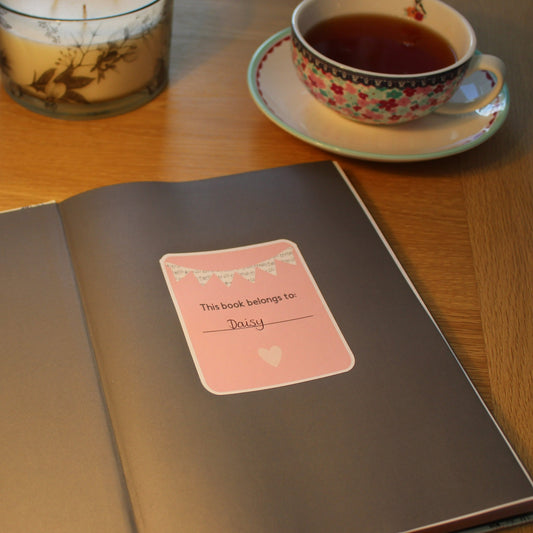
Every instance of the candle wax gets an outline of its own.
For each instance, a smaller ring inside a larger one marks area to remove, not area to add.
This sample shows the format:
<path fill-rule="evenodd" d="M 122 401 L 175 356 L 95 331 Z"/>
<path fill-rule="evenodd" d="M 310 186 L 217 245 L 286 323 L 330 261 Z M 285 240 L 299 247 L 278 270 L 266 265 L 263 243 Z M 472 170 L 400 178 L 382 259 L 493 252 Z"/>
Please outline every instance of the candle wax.
<path fill-rule="evenodd" d="M 62 99 L 70 89 L 71 97 L 75 99 L 77 95 L 88 102 L 112 99 L 138 90 L 148 85 L 157 72 L 165 37 L 163 28 L 158 26 L 147 33 L 136 37 L 122 38 L 118 41 L 85 45 L 79 46 L 61 46 L 29 40 L 5 31 L 0 31 L 0 46 L 8 60 L 10 78 L 15 83 L 44 98 Z"/>
<path fill-rule="evenodd" d="M 0 49 L 3 75 L 8 77 L 13 91 L 43 100 L 49 104 L 74 104 L 100 102 L 119 98 L 143 90 L 157 90 L 153 86 L 161 83 L 161 76 L 166 77 L 170 36 L 170 16 L 165 13 L 166 2 L 162 1 L 138 13 L 91 21 L 90 17 L 130 10 L 146 5 L 146 0 L 93 0 L 89 3 L 70 0 L 45 1 L 39 0 L 9 0 L 6 5 L 27 12 L 49 18 L 53 12 L 62 17 L 75 16 L 79 8 L 79 20 L 55 20 L 47 18 L 40 20 L 33 17 L 24 17 L 0 10 Z M 84 4 L 88 5 L 87 12 L 88 20 L 80 20 Z"/>

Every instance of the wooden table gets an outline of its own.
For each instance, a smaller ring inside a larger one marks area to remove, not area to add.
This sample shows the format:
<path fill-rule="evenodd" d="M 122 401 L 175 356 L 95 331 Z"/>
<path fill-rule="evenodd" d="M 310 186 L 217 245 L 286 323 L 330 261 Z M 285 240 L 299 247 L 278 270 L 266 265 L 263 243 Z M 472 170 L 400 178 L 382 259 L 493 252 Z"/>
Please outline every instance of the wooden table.
<path fill-rule="evenodd" d="M 529 472 L 533 472 L 533 176 L 533 129 L 531 92 L 533 49 L 528 45 L 533 2 L 522 0 L 504 4 L 497 0 L 467 3 L 449 0 L 471 20 L 478 34 L 478 48 L 501 57 L 507 65 L 511 107 L 507 121 L 494 137 L 473 150 L 444 159 L 413 163 L 379 163 L 336 157 L 364 199 L 466 369 Z M 175 6 L 170 86 L 167 91 L 141 109 L 114 118 L 77 122 L 55 120 L 28 112 L 0 91 L 0 210 L 67 197 L 98 186 L 136 180 L 192 180 L 294 163 L 332 159 L 332 155 L 295 139 L 266 119 L 251 100 L 246 83 L 246 71 L 253 52 L 269 36 L 288 25 L 296 0 L 180 0 Z M 532 525 L 514 531 L 533 532 Z"/>

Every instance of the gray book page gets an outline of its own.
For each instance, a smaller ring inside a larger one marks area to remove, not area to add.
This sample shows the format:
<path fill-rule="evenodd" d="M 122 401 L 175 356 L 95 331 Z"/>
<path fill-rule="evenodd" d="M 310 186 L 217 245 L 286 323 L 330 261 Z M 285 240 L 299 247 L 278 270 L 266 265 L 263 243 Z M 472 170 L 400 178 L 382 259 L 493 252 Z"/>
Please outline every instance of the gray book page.
<path fill-rule="evenodd" d="M 148 532 L 304 532 L 345 531 L 392 533 L 417 530 L 448 531 L 531 510 L 533 499 L 532 483 L 470 383 L 451 350 L 346 182 L 331 163 L 319 163 L 186 183 L 134 183 L 93 191 L 66 201 L 60 207 L 139 529 Z M 276 240 L 285 238 L 297 244 L 355 358 L 355 366 L 348 372 L 303 383 L 240 394 L 214 395 L 202 386 L 159 265 L 164 254 L 226 249 Z"/>
<path fill-rule="evenodd" d="M 0 214 L 0 458 L 0 531 L 12 533 L 43 532 L 66 533 L 129 532 L 134 530 L 128 497 L 116 451 L 91 347 L 88 339 L 78 293 L 56 204 L 46 205 Z"/>

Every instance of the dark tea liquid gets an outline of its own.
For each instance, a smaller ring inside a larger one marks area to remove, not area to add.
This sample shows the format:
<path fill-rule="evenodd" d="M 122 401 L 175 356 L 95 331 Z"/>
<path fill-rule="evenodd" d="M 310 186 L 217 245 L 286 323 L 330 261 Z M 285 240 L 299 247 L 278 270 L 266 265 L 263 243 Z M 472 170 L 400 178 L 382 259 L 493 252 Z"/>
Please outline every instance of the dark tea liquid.
<path fill-rule="evenodd" d="M 418 22 L 386 15 L 359 14 L 336 17 L 323 21 L 313 27 L 304 35 L 310 45 L 325 56 L 345 65 L 376 73 L 399 74 L 409 74 L 422 73 L 441 69 L 454 63 L 457 59 L 454 50 L 445 38 Z"/>

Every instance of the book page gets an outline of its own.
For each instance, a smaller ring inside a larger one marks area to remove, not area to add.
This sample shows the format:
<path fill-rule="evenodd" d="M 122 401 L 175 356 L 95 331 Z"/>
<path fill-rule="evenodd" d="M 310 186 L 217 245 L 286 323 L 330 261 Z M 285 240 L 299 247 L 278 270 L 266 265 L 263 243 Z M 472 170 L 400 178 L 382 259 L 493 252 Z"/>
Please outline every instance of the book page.
<path fill-rule="evenodd" d="M 130 507 L 102 393 L 62 227 L 56 204 L 48 204 L 0 214 L 0 333 L 1 343 L 0 366 L 0 531 L 12 533 L 42 531 L 58 533 L 104 532 L 123 533 L 134 531 Z"/>
<path fill-rule="evenodd" d="M 532 507 L 533 486 L 478 396 L 455 357 L 358 198 L 333 164 L 321 162 L 185 183 L 133 183 L 92 191 L 61 203 L 61 211 L 139 530 L 143 532 L 175 533 L 177 523 L 186 531 L 209 532 L 378 531 L 384 533 L 418 530 L 446 521 L 448 529 L 465 527 Z M 300 316 L 294 347 L 287 345 L 281 327 L 265 323 Z M 311 346 L 324 354 L 309 366 L 302 349 Z M 257 266 L 273 259 L 280 275 L 275 278 Z M 172 297 L 159 260 L 167 255 L 170 270 Z M 289 247 L 293 250 L 296 266 L 277 259 Z M 316 324 L 303 317 L 320 312 L 322 317 Z M 200 337 L 214 335 L 211 349 Z M 199 332 L 226 328 L 232 331 L 208 334 Z M 322 338 L 332 341 L 331 349 L 319 345 Z M 294 307 L 284 296 L 293 293 Z M 228 351 L 216 352 L 219 346 L 229 346 Z M 257 286 L 249 281 L 254 270 Z M 184 282 L 192 291 L 181 291 Z"/>

